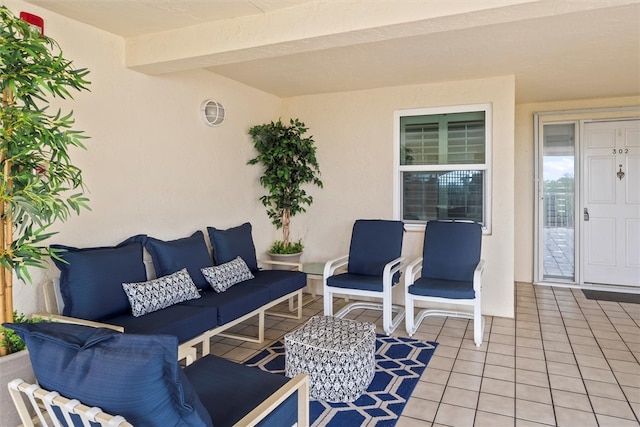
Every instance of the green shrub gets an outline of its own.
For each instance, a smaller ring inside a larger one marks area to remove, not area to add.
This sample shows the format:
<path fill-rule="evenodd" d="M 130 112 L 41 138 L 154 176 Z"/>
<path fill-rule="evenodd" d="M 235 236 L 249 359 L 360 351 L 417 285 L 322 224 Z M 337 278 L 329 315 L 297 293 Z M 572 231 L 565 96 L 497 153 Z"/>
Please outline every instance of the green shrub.
<path fill-rule="evenodd" d="M 290 242 L 286 243 L 282 241 L 275 241 L 269 250 L 270 253 L 277 254 L 294 254 L 302 252 L 304 247 L 302 243 L 301 239 L 294 242 Z"/>
<path fill-rule="evenodd" d="M 25 344 L 19 336 L 13 330 L 0 326 L 0 347 L 2 347 L 6 350 L 6 354 L 11 354 L 22 350 L 26 348 Z M 16 310 L 13 313 L 13 323 L 34 323 L 42 321 L 38 318 L 29 319 L 23 314 L 18 314 Z"/>

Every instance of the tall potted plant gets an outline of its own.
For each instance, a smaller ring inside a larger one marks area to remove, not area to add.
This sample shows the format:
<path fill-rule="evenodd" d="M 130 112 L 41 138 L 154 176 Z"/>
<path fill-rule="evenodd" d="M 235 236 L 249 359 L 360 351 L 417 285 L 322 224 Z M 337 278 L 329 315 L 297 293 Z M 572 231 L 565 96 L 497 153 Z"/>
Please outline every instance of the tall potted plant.
<path fill-rule="evenodd" d="M 70 162 L 70 149 L 74 147 L 84 148 L 82 132 L 71 129 L 74 123 L 71 112 L 64 114 L 59 110 L 50 113 L 48 97 L 70 98 L 70 90 L 87 90 L 86 69 L 75 69 L 71 61 L 64 59 L 59 45 L 52 39 L 31 28 L 29 24 L 13 15 L 6 7 L 0 6 L 0 91 L 1 95 L 0 124 L 0 323 L 11 321 L 13 316 L 13 273 L 21 281 L 30 281 L 29 267 L 44 267 L 49 256 L 56 256 L 43 242 L 54 234 L 48 230 L 57 220 L 66 220 L 72 211 L 78 213 L 87 206 L 87 198 L 83 196 L 84 187 L 80 169 Z"/>
<path fill-rule="evenodd" d="M 28 268 L 45 266 L 49 256 L 56 256 L 43 242 L 54 234 L 47 229 L 57 220 L 65 220 L 72 211 L 77 213 L 88 205 L 83 193 L 84 188 L 80 169 L 71 164 L 69 152 L 72 147 L 84 148 L 82 132 L 72 130 L 72 113 L 62 114 L 60 110 L 50 114 L 48 97 L 69 98 L 71 89 L 80 91 L 87 89 L 87 69 L 74 69 L 72 62 L 63 58 L 59 45 L 52 39 L 34 30 L 24 21 L 16 17 L 4 6 L 0 6 L 0 270 L 0 323 L 27 321 L 19 314 L 14 319 L 13 300 L 13 274 L 21 281 L 31 281 Z M 18 336 L 7 332 L 0 326 L 0 357 L 0 407 L 3 423 L 16 426 L 20 421 L 7 390 L 6 384 L 9 379 L 18 378 L 31 382 L 35 380 L 27 352 Z"/>
<path fill-rule="evenodd" d="M 310 206 L 314 198 L 306 192 L 303 186 L 308 183 L 322 188 L 322 182 L 319 178 L 320 172 L 316 156 L 316 148 L 312 136 L 304 137 L 307 130 L 304 123 L 296 119 L 290 119 L 289 124 L 283 124 L 281 120 L 251 127 L 249 132 L 258 155 L 249 161 L 248 165 L 260 164 L 263 168 L 263 173 L 260 178 L 260 183 L 267 191 L 266 195 L 261 196 L 260 200 L 266 208 L 267 214 L 277 229 L 282 229 L 282 240 L 274 242 L 270 249 L 270 253 L 279 254 L 299 254 L 303 248 L 301 240 L 291 241 L 290 234 L 290 221 L 292 217 L 301 212 L 306 212 L 306 206 Z"/>

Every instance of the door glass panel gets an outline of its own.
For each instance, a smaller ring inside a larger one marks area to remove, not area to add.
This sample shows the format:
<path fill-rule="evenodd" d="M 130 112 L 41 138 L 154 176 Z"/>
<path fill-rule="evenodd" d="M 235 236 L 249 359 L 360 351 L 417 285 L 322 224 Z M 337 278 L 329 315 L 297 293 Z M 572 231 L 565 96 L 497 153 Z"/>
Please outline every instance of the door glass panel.
<path fill-rule="evenodd" d="M 543 154 L 542 169 L 543 191 L 543 280 L 559 280 L 575 281 L 575 275 L 575 190 L 575 123 L 570 123 L 566 124 L 546 124 L 543 128 Z"/>

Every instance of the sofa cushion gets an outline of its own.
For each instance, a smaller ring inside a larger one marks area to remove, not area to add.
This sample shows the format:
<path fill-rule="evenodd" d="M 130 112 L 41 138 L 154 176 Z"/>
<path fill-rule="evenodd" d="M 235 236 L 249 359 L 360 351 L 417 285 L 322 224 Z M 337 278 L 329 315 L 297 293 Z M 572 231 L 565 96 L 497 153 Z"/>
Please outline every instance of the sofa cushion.
<path fill-rule="evenodd" d="M 123 283 L 122 285 L 129 300 L 132 310 L 132 314 L 136 317 L 165 308 L 180 302 L 192 299 L 200 298 L 197 288 L 185 268 L 175 273 L 145 282 L 131 283 Z"/>
<path fill-rule="evenodd" d="M 200 289 L 209 288 L 208 283 L 200 270 L 202 268 L 208 267 L 213 265 L 202 231 L 198 231 L 188 237 L 169 241 L 165 241 L 149 237 L 146 242 L 145 246 L 151 255 L 157 277 L 165 276 L 176 272 L 186 267 L 197 287 Z"/>
<path fill-rule="evenodd" d="M 128 239 L 116 246 L 110 247 L 77 248 L 63 245 L 51 245 L 52 249 L 59 251 L 58 255 L 62 260 L 53 258 L 53 261 L 60 271 L 60 290 L 64 304 L 63 314 L 67 316 L 99 321 L 112 316 L 129 311 L 130 307 L 128 299 L 122 287 L 122 283 L 129 282 L 141 282 L 147 280 L 145 266 L 143 262 L 143 243 L 145 236 L 141 235 Z"/>
<path fill-rule="evenodd" d="M 404 229 L 404 225 L 402 221 L 379 220 L 357 220 L 354 224 L 353 228 L 349 254 L 348 273 L 369 276 L 382 276 L 386 264 L 401 256 Z M 396 276 L 394 282 L 396 282 L 399 275 Z"/>
<path fill-rule="evenodd" d="M 218 326 L 218 312 L 216 306 L 195 306 L 185 305 L 192 301 L 199 301 L 195 299 L 168 307 L 161 310 L 150 313 L 140 317 L 136 317 L 129 313 L 120 315 L 106 320 L 107 323 L 124 327 L 125 333 L 142 334 L 162 334 L 171 335 L 177 337 L 180 344 L 200 335 L 208 330 Z"/>
<path fill-rule="evenodd" d="M 245 261 L 251 271 L 254 272 L 258 270 L 255 246 L 252 237 L 252 228 L 251 224 L 247 222 L 237 227 L 221 230 L 211 227 L 207 228 L 213 251 L 213 255 L 216 266 L 230 261 L 239 256 Z"/>
<path fill-rule="evenodd" d="M 13 329 L 25 340 L 37 380 L 43 388 L 60 393 L 69 398 L 74 398 L 89 406 L 98 406 L 108 413 L 121 415 L 134 425 L 161 426 L 212 426 L 211 418 L 177 362 L 177 342 L 175 337 L 122 334 L 111 330 L 71 324 L 42 322 L 31 324 L 5 324 Z"/>
<path fill-rule="evenodd" d="M 270 294 L 268 288 L 264 287 L 247 285 L 252 281 L 248 281 L 232 287 L 226 291 L 221 293 L 217 293 L 211 289 L 201 292 L 201 298 L 184 302 L 180 304 L 203 307 L 216 307 L 218 311 L 218 325 L 223 325 L 257 309 L 270 302 Z"/>
<path fill-rule="evenodd" d="M 223 292 L 235 284 L 255 278 L 242 258 L 238 256 L 234 260 L 215 266 L 201 269 L 203 274 L 213 289 L 217 292 Z"/>
<path fill-rule="evenodd" d="M 288 382 L 288 378 L 283 375 L 264 372 L 258 368 L 241 365 L 215 356 L 210 355 L 196 361 L 184 369 L 185 375 L 189 379 L 216 426 L 229 426 L 234 425 L 243 417 Z M 291 426 L 297 422 L 297 395 L 293 394 L 267 417 L 259 426 Z"/>
<path fill-rule="evenodd" d="M 265 287 L 269 290 L 270 300 L 274 300 L 303 288 L 306 286 L 306 274 L 298 271 L 276 270 L 260 270 L 255 273 L 255 278 L 249 282 L 245 283 L 254 286 L 258 286 Z"/>

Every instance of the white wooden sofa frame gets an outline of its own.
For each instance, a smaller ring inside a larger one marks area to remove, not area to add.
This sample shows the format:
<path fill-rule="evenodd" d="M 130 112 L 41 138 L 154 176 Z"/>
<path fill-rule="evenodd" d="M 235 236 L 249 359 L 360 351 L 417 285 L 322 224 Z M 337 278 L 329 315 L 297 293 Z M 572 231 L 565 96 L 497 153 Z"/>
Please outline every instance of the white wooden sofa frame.
<path fill-rule="evenodd" d="M 90 421 L 108 427 L 133 427 L 124 417 L 105 413 L 99 407 L 88 407 L 75 399 L 71 400 L 54 391 L 49 391 L 41 388 L 35 384 L 29 384 L 20 379 L 16 379 L 8 383 L 9 392 L 23 424 L 26 427 L 33 427 L 37 425 L 45 427 L 51 425 L 57 427 L 62 426 L 52 408 L 57 407 L 63 415 L 68 425 L 75 425 L 71 421 L 71 414 L 77 415 L 82 419 L 83 425 L 90 427 Z M 309 427 L 309 380 L 307 374 L 298 374 L 234 425 L 236 427 L 248 427 L 255 426 L 294 393 L 298 391 L 298 410 L 297 427 Z"/>
<path fill-rule="evenodd" d="M 211 329 L 191 339 L 180 344 L 178 348 L 178 360 L 186 360 L 188 364 L 196 360 L 196 346 L 201 345 L 201 356 L 210 355 L 210 338 L 217 336 L 236 339 L 260 344 L 264 342 L 265 314 L 273 316 L 300 320 L 302 316 L 303 301 L 302 288 L 270 302 L 234 320 Z M 95 327 L 109 328 L 121 332 L 126 332 L 122 326 L 65 316 L 58 314 L 61 306 L 58 302 L 58 288 L 57 280 L 50 280 L 43 283 L 43 288 L 46 313 L 37 313 L 32 316 L 54 321 L 77 324 Z M 257 337 L 239 334 L 225 333 L 225 331 L 237 325 L 254 317 L 258 315 L 258 333 Z M 266 260 L 260 260 L 261 264 L 286 266 L 293 270 L 301 271 L 302 267 L 301 263 L 295 263 Z M 274 306 L 289 301 L 289 310 L 292 314 L 279 311 L 270 311 Z M 297 298 L 297 304 L 294 303 Z"/>

